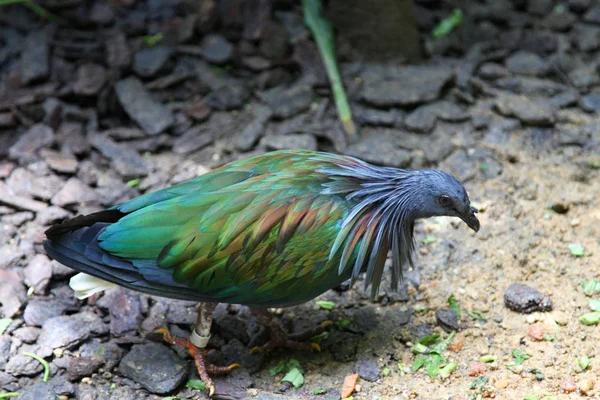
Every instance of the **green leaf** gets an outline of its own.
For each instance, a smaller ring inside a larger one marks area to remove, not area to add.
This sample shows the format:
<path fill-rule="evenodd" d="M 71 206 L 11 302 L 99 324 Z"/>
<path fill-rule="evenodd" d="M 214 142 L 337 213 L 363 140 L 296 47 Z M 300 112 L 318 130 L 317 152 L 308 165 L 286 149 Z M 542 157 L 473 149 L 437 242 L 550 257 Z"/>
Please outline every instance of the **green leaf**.
<path fill-rule="evenodd" d="M 468 311 L 468 314 L 472 319 L 483 322 L 487 322 L 488 319 L 487 318 L 482 312 L 475 310 L 472 310 Z"/>
<path fill-rule="evenodd" d="M 536 396 L 527 396 L 523 399 L 526 400 L 538 400 L 540 399 Z"/>
<path fill-rule="evenodd" d="M 140 184 L 141 180 L 140 178 L 136 178 L 128 181 L 127 184 L 129 187 L 134 188 L 138 186 Z"/>
<path fill-rule="evenodd" d="M 344 320 L 339 320 L 335 322 L 335 324 L 338 330 L 342 330 L 348 327 L 352 324 L 352 321 L 349 319 L 342 319 Z"/>
<path fill-rule="evenodd" d="M 527 359 L 531 357 L 530 355 L 519 349 L 513 349 L 512 351 L 512 355 L 514 362 L 515 365 L 520 365 Z"/>
<path fill-rule="evenodd" d="M 572 243 L 568 245 L 568 248 L 571 254 L 572 255 L 578 257 L 583 257 L 585 254 L 585 250 L 583 246 L 579 244 Z"/>
<path fill-rule="evenodd" d="M 445 361 L 440 354 L 432 354 L 429 359 L 427 363 L 425 365 L 425 369 L 427 373 L 430 377 L 436 377 L 439 375 L 440 367 Z"/>
<path fill-rule="evenodd" d="M 452 362 L 453 363 L 449 363 L 445 366 L 439 370 L 439 375 L 441 378 L 445 378 L 449 377 L 451 373 L 455 371 L 457 367 L 457 364 Z"/>
<path fill-rule="evenodd" d="M 154 35 L 143 36 L 142 38 L 146 44 L 147 46 L 151 47 L 155 45 L 162 40 L 163 40 L 164 36 L 160 31 L 159 33 L 158 33 Z"/>
<path fill-rule="evenodd" d="M 589 161 L 589 165 L 591 169 L 600 169 L 600 159 L 596 159 L 598 160 L 591 160 Z"/>
<path fill-rule="evenodd" d="M 497 356 L 493 355 L 485 355 L 481 357 L 480 357 L 479 361 L 481 362 L 488 363 L 493 362 L 497 360 Z"/>
<path fill-rule="evenodd" d="M 589 368 L 590 364 L 590 360 L 588 356 L 586 355 L 584 355 L 577 360 L 577 362 L 579 366 L 582 370 L 586 370 Z"/>
<path fill-rule="evenodd" d="M 584 294 L 589 297 L 590 296 L 600 293 L 600 282 L 594 279 L 586 279 L 581 283 L 583 290 Z"/>
<path fill-rule="evenodd" d="M 316 303 L 321 309 L 326 310 L 331 310 L 335 307 L 335 303 L 331 301 L 327 301 L 321 300 L 320 301 L 316 301 Z"/>
<path fill-rule="evenodd" d="M 462 10 L 458 9 L 454 9 L 450 15 L 442 20 L 433 30 L 432 35 L 435 38 L 444 37 L 451 33 L 454 29 L 462 24 L 463 20 L 463 14 Z"/>
<path fill-rule="evenodd" d="M 194 380 L 188 380 L 187 384 L 186 382 L 186 387 L 192 389 L 199 390 L 204 391 L 202 390 L 206 390 L 206 386 L 204 382 L 202 380 L 196 379 Z"/>
<path fill-rule="evenodd" d="M 460 310 L 458 304 L 458 303 L 454 294 L 451 294 L 448 300 L 449 307 L 454 310 L 457 314 L 457 315 L 460 320 L 461 314 Z"/>
<path fill-rule="evenodd" d="M 329 333 L 327 332 L 322 332 L 322 333 L 311 338 L 311 342 L 318 343 L 319 343 L 322 341 L 327 339 L 329 335 Z"/>
<path fill-rule="evenodd" d="M 422 240 L 422 243 L 426 245 L 428 244 L 435 243 L 437 240 L 438 239 L 434 236 L 430 235 L 426 235 Z"/>
<path fill-rule="evenodd" d="M 12 319 L 10 318 L 3 318 L 1 319 L 0 320 L 0 335 L 4 334 L 4 333 L 8 328 L 12 322 Z"/>
<path fill-rule="evenodd" d="M 313 391 L 314 396 L 315 395 L 319 395 L 326 394 L 327 392 L 326 390 L 321 388 L 318 388 Z"/>
<path fill-rule="evenodd" d="M 304 383 L 304 378 L 301 371 L 297 368 L 292 368 L 282 379 L 282 381 L 286 382 L 290 382 L 295 388 L 297 388 L 301 387 Z"/>
<path fill-rule="evenodd" d="M 327 19 L 322 16 L 322 9 L 321 0 L 303 0 L 302 3 L 304 15 L 304 21 L 311 31 L 313 35 L 323 61 L 331 86 L 337 111 L 346 133 L 350 136 L 356 136 L 356 128 L 352 119 L 352 113 L 346 95 L 335 57 L 335 45 L 333 32 L 333 28 Z"/>
<path fill-rule="evenodd" d="M 412 351 L 415 354 L 423 354 L 429 351 L 428 347 L 420 343 L 418 343 L 413 346 Z"/>
<path fill-rule="evenodd" d="M 439 342 L 440 340 L 440 335 L 438 334 L 433 334 L 431 335 L 425 336 L 417 340 L 417 343 L 420 344 L 427 346 L 433 345 Z"/>
<path fill-rule="evenodd" d="M 582 323 L 587 326 L 594 325 L 598 324 L 600 321 L 600 312 L 596 311 L 592 312 L 581 315 L 579 319 L 581 323 Z"/>
<path fill-rule="evenodd" d="M 600 299 L 588 299 L 588 304 L 593 311 L 600 311 Z"/>
<path fill-rule="evenodd" d="M 418 355 L 415 359 L 411 367 L 412 372 L 416 372 L 417 371 L 427 363 L 428 357 L 423 355 Z"/>

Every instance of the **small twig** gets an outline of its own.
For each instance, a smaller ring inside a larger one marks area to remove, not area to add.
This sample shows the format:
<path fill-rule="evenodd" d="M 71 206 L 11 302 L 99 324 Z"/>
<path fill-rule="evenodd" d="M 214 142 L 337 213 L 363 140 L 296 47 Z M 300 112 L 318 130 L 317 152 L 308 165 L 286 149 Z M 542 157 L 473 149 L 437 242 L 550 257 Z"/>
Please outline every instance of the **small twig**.
<path fill-rule="evenodd" d="M 347 134 L 352 136 L 356 135 L 356 128 L 352 119 L 352 115 L 335 58 L 335 50 L 334 45 L 333 30 L 330 23 L 321 15 L 321 0 L 303 0 L 304 21 L 311 31 L 314 37 L 325 66 L 327 74 L 329 78 L 338 114 Z"/>
<path fill-rule="evenodd" d="M 17 397 L 21 394 L 17 392 L 8 392 L 0 394 L 0 399 L 2 399 L 14 397 Z"/>
<path fill-rule="evenodd" d="M 30 357 L 38 361 L 43 365 L 44 369 L 44 371 L 43 382 L 47 382 L 49 378 L 50 372 L 50 367 L 47 361 L 40 357 L 32 353 L 24 352 L 23 351 L 23 355 L 26 356 Z"/>

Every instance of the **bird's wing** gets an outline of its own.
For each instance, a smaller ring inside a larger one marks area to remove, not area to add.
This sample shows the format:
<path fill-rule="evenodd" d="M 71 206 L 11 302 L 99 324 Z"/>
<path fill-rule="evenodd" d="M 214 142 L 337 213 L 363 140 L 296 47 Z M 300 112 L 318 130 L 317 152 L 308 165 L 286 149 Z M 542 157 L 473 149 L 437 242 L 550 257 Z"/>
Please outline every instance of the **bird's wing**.
<path fill-rule="evenodd" d="M 311 286 L 316 290 L 324 291 L 340 280 L 339 262 L 360 269 L 364 263 L 377 256 L 371 250 L 378 239 L 367 211 L 361 213 L 350 223 L 342 225 L 352 206 L 343 194 L 353 189 L 352 180 L 342 177 L 335 179 L 321 170 L 335 163 L 353 162 L 349 159 L 309 152 L 277 152 L 231 164 L 212 173 L 175 186 L 131 200 L 115 208 L 127 214 L 117 222 L 108 226 L 98 237 L 101 248 L 114 256 L 131 261 L 145 278 L 160 283 L 167 278 L 196 289 L 205 296 L 222 300 L 229 297 L 231 302 L 250 303 L 263 299 L 290 296 L 290 292 L 277 293 L 286 283 Z M 343 244 L 338 252 L 331 254 L 331 248 L 337 237 Z M 386 251 L 376 262 L 385 262 Z"/>

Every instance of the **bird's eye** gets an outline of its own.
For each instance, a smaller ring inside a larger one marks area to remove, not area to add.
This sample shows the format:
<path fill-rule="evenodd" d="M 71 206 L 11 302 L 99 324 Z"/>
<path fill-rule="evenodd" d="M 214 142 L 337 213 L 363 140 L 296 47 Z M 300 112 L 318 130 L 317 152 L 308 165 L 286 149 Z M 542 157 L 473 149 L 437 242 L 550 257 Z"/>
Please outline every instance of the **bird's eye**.
<path fill-rule="evenodd" d="M 445 195 L 443 195 L 438 198 L 438 200 L 439 204 L 443 206 L 447 206 L 451 204 L 451 200 L 449 196 Z"/>

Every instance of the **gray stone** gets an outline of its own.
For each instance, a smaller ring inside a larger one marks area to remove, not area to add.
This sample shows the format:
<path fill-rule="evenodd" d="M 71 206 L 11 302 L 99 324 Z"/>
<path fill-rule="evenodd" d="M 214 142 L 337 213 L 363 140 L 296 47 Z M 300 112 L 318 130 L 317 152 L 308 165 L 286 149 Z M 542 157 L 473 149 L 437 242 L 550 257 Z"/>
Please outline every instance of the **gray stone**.
<path fill-rule="evenodd" d="M 229 62 L 233 54 L 233 45 L 224 37 L 218 34 L 208 34 L 202 39 L 201 48 L 202 55 L 205 60 L 211 63 L 220 65 Z"/>
<path fill-rule="evenodd" d="M 45 200 L 51 199 L 61 188 L 64 184 L 62 180 L 56 176 L 52 175 L 39 177 L 27 169 L 21 168 L 16 168 L 6 182 L 14 194 L 30 197 L 36 197 Z"/>
<path fill-rule="evenodd" d="M 51 260 L 46 256 L 42 254 L 37 254 L 30 261 L 24 269 L 24 277 L 25 284 L 34 289 L 34 293 L 39 294 L 45 294 L 48 285 L 52 276 L 52 269 Z"/>
<path fill-rule="evenodd" d="M 119 336 L 134 333 L 139 327 L 142 318 L 141 311 L 140 296 L 136 293 L 125 289 L 119 288 L 117 295 L 113 298 L 113 302 L 109 308 L 111 316 L 110 325 L 110 332 L 115 336 Z"/>
<path fill-rule="evenodd" d="M 592 23 L 598 25 L 600 25 L 600 5 L 597 5 L 591 8 L 584 14 L 583 19 L 585 22 Z"/>
<path fill-rule="evenodd" d="M 509 57 L 505 62 L 508 69 L 510 71 L 517 74 L 538 76 L 547 74 L 549 70 L 549 64 L 536 54 L 525 51 L 518 51 Z"/>
<path fill-rule="evenodd" d="M 90 137 L 90 143 L 106 157 L 112 161 L 114 167 L 120 175 L 127 179 L 130 179 L 147 175 L 149 168 L 147 161 L 134 150 L 129 147 L 125 144 L 116 143 L 105 135 L 97 134 Z"/>
<path fill-rule="evenodd" d="M 213 134 L 201 125 L 196 125 L 188 130 L 174 141 L 173 146 L 173 151 L 178 154 L 187 154 L 201 149 L 207 146 L 213 142 Z"/>
<path fill-rule="evenodd" d="M 18 400 L 54 400 L 58 397 L 52 385 L 47 384 L 43 383 L 38 383 L 33 385 L 26 387 L 18 393 L 20 393 Z M 38 361 L 38 365 L 40 365 Z"/>
<path fill-rule="evenodd" d="M 143 130 L 152 135 L 159 134 L 174 124 L 174 117 L 171 111 L 161 103 L 152 98 L 152 95 L 146 90 L 141 82 L 136 78 L 131 77 L 120 81 L 115 84 L 115 89 L 119 101 L 125 111 Z"/>
<path fill-rule="evenodd" d="M 45 357 L 51 355 L 53 350 L 57 348 L 63 348 L 67 349 L 75 347 L 87 339 L 92 334 L 106 333 L 108 329 L 98 316 L 90 312 L 86 312 L 78 314 L 53 317 L 45 321 L 42 327 L 42 331 L 38 339 L 38 344 L 40 347 L 39 354 Z"/>
<path fill-rule="evenodd" d="M 50 72 L 50 59 L 49 36 L 46 31 L 40 30 L 29 33 L 23 44 L 20 64 L 21 84 L 24 85 L 47 78 Z"/>
<path fill-rule="evenodd" d="M 187 363 L 181 359 L 172 351 L 163 345 L 155 343 L 139 345 L 133 346 L 131 350 L 121 361 L 119 365 L 119 371 L 125 376 L 138 383 L 152 393 L 164 394 L 172 391 L 185 381 L 187 373 Z"/>
<path fill-rule="evenodd" d="M 12 339 L 8 334 L 0 335 L 0 370 L 4 370 L 6 365 L 11 355 L 10 350 L 11 352 Z"/>
<path fill-rule="evenodd" d="M 361 125 L 394 127 L 400 125 L 404 118 L 403 112 L 397 109 L 383 110 L 367 107 L 363 107 L 357 104 L 353 106 L 353 115 L 356 122 Z"/>
<path fill-rule="evenodd" d="M 97 95 L 107 82 L 107 71 L 102 65 L 91 63 L 85 63 L 78 68 L 75 76 L 75 80 L 73 84 L 73 92 L 78 95 L 89 96 Z"/>
<path fill-rule="evenodd" d="M 581 97 L 580 102 L 579 100 L 579 105 L 584 111 L 592 113 L 600 111 L 600 93 L 591 93 Z"/>
<path fill-rule="evenodd" d="M 174 48 L 162 46 L 155 46 L 140 50 L 134 55 L 133 68 L 134 72 L 138 75 L 145 78 L 151 77 L 158 73 L 164 66 L 174 52 Z"/>
<path fill-rule="evenodd" d="M 458 321 L 458 316 L 457 312 L 453 309 L 449 308 L 438 308 L 435 314 L 436 316 L 436 320 L 439 326 L 443 328 L 446 332 L 450 332 L 459 330 L 460 328 Z"/>
<path fill-rule="evenodd" d="M 64 300 L 52 298 L 37 298 L 28 302 L 24 312 L 24 319 L 26 324 L 30 326 L 42 326 L 49 318 L 60 316 L 68 310 L 71 310 L 75 308 L 75 304 L 72 302 L 68 302 Z"/>
<path fill-rule="evenodd" d="M 56 206 L 50 206 L 36 214 L 36 219 L 39 224 L 43 226 L 48 226 L 68 218 L 72 217 L 72 213 L 60 207 Z"/>
<path fill-rule="evenodd" d="M 479 67 L 478 73 L 481 78 L 488 80 L 495 80 L 499 78 L 503 78 L 510 75 L 509 71 L 503 66 L 499 64 L 492 62 L 486 62 Z"/>
<path fill-rule="evenodd" d="M 313 95 L 311 87 L 307 84 L 301 81 L 289 87 L 279 86 L 261 93 L 259 97 L 270 106 L 274 118 L 284 119 L 289 118 L 302 112 L 308 109 L 312 103 L 313 99 Z"/>
<path fill-rule="evenodd" d="M 123 32 L 118 30 L 110 33 L 106 39 L 105 43 L 106 53 L 106 59 L 108 66 L 118 69 L 121 68 L 125 69 L 131 65 L 132 59 L 131 51 L 129 48 L 126 36 Z"/>
<path fill-rule="evenodd" d="M 36 152 L 41 148 L 50 146 L 54 141 L 54 131 L 48 126 L 41 124 L 36 124 L 23 134 L 20 135 L 18 140 L 10 147 L 9 152 L 10 157 L 14 159 L 19 159 L 32 160 Z"/>
<path fill-rule="evenodd" d="M 586 52 L 590 52 L 599 48 L 600 48 L 600 27 L 586 24 L 576 24 L 573 30 L 574 38 L 574 42 L 578 48 L 582 51 Z"/>
<path fill-rule="evenodd" d="M 42 329 L 35 327 L 26 326 L 17 329 L 13 331 L 12 335 L 17 338 L 28 344 L 34 343 L 37 339 Z"/>
<path fill-rule="evenodd" d="M 457 150 L 453 153 L 445 160 L 439 165 L 442 169 L 447 171 L 459 179 L 459 181 L 464 182 L 471 180 L 475 177 L 476 170 L 476 166 L 474 161 L 467 155 L 465 151 L 461 149 L 462 150 Z"/>
<path fill-rule="evenodd" d="M 554 107 L 558 109 L 572 106 L 578 103 L 579 95 L 571 91 L 567 91 L 554 96 L 550 100 L 550 102 Z"/>
<path fill-rule="evenodd" d="M 379 377 L 379 369 L 376 362 L 372 361 L 360 360 L 354 367 L 354 372 L 359 374 L 360 378 L 370 382 L 375 382 Z"/>
<path fill-rule="evenodd" d="M 409 151 L 395 146 L 389 143 L 389 138 L 384 135 L 372 135 L 362 139 L 357 143 L 351 145 L 346 148 L 344 154 L 359 158 L 365 161 L 380 165 L 390 166 L 400 168 L 406 167 L 409 165 L 411 158 Z"/>
<path fill-rule="evenodd" d="M 18 354 L 12 357 L 11 357 L 5 367 L 5 371 L 15 376 L 34 376 L 38 374 L 43 371 L 43 367 L 41 363 L 33 358 L 22 354 Z"/>
<path fill-rule="evenodd" d="M 251 97 L 251 92 L 244 80 L 236 79 L 225 73 L 220 71 L 216 71 L 208 63 L 199 60 L 195 60 L 194 65 L 194 69 L 198 79 L 204 84 L 211 89 L 211 93 L 205 98 L 205 102 L 212 108 L 220 111 L 238 109 L 245 105 L 247 100 Z"/>
<path fill-rule="evenodd" d="M 272 150 L 292 149 L 296 149 L 317 150 L 317 142 L 315 137 L 310 134 L 291 134 L 289 135 L 269 135 L 262 138 L 261 144 Z"/>
<path fill-rule="evenodd" d="M 596 85 L 600 82 L 600 77 L 597 71 L 596 66 L 592 65 L 586 65 L 581 67 L 580 67 L 573 70 L 568 73 L 568 77 L 570 82 L 576 87 L 580 89 L 586 89 Z"/>
<path fill-rule="evenodd" d="M 63 153 L 52 150 L 47 149 L 43 149 L 39 152 L 41 156 L 48 165 L 49 167 L 58 172 L 71 174 L 75 173 L 77 169 L 78 163 L 77 159 L 72 155 L 67 153 Z"/>
<path fill-rule="evenodd" d="M 85 203 L 94 203 L 100 200 L 95 190 L 90 187 L 78 179 L 79 178 L 71 177 L 65 184 L 60 191 L 59 191 L 52 197 L 51 202 L 54 205 L 61 207 Z"/>
<path fill-rule="evenodd" d="M 423 133 L 429 133 L 435 126 L 437 118 L 452 122 L 458 122 L 466 120 L 470 118 L 469 113 L 465 112 L 457 105 L 448 101 L 441 101 L 420 106 L 406 116 L 404 123 L 408 129 Z"/>
<path fill-rule="evenodd" d="M 255 105 L 253 109 L 254 119 L 248 124 L 246 126 L 235 139 L 234 146 L 241 151 L 247 151 L 251 150 L 258 140 L 263 136 L 267 123 L 272 115 L 272 111 L 268 107 L 257 105 Z"/>
<path fill-rule="evenodd" d="M 452 69 L 446 67 L 430 66 L 405 66 L 382 78 L 364 77 L 365 83 L 362 94 L 362 98 L 368 103 L 378 107 L 403 106 L 411 106 L 435 100 L 440 97 L 442 89 L 453 80 L 455 75 Z"/>
<path fill-rule="evenodd" d="M 524 96 L 520 96 L 506 95 L 508 96 L 503 96 L 495 102 L 495 108 L 501 115 L 512 117 L 514 116 L 524 123 L 532 125 L 539 125 L 544 126 L 551 125 L 555 122 L 554 111 L 548 103 L 541 101 L 532 100 Z"/>
<path fill-rule="evenodd" d="M 8 282 L 0 282 L 0 304 L 2 305 L 0 308 L 0 318 L 11 318 L 16 315 L 26 301 L 26 292 L 22 285 Z"/>
<path fill-rule="evenodd" d="M 89 146 L 87 139 L 84 135 L 84 128 L 82 122 L 64 121 L 58 126 L 56 134 L 56 141 L 61 144 L 61 152 L 68 154 L 75 154 L 77 155 L 87 153 L 89 150 Z"/>
<path fill-rule="evenodd" d="M 94 356 L 89 356 L 85 357 L 71 358 L 67 370 L 68 376 L 70 381 L 78 380 L 86 376 L 90 376 L 100 368 L 105 362 L 104 357 Z"/>
<path fill-rule="evenodd" d="M 29 211 L 23 211 L 21 212 L 16 212 L 12 214 L 4 215 L 1 219 L 2 223 L 14 226 L 15 227 L 19 227 L 25 223 L 25 222 L 30 221 L 34 218 L 34 214 Z"/>
<path fill-rule="evenodd" d="M 552 299 L 548 296 L 543 294 L 536 289 L 522 283 L 513 283 L 504 291 L 504 301 L 507 308 L 519 313 L 529 313 L 537 311 L 551 311 L 553 304 Z"/>
<path fill-rule="evenodd" d="M 322 342 L 322 348 L 328 350 L 333 356 L 336 361 L 341 362 L 347 362 L 356 360 L 357 353 L 360 340 L 360 336 L 358 335 L 347 332 L 341 332 L 335 331 L 330 333 L 329 337 Z"/>

